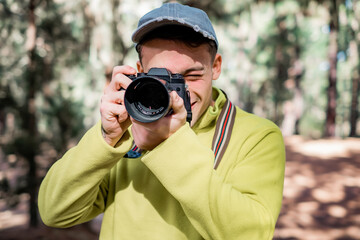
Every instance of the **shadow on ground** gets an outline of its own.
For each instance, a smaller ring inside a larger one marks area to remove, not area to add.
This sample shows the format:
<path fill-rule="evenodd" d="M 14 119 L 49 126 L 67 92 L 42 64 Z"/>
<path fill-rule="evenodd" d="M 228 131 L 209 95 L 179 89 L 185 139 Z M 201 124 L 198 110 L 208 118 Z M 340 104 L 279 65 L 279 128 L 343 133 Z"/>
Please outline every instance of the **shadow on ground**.
<path fill-rule="evenodd" d="M 283 205 L 276 227 L 274 240 L 343 240 L 360 239 L 360 139 L 353 139 L 339 140 L 335 139 L 307 140 L 298 136 L 285 138 L 287 157 Z M 0 200 L 0 239 L 13 240 L 25 239 L 32 240 L 88 240 L 97 239 L 101 221 L 99 218 L 89 223 L 67 229 L 55 229 L 46 227 L 42 224 L 37 228 L 27 228 L 28 219 L 27 210 L 28 195 L 24 194 L 17 199 L 17 203 L 10 210 Z"/>
<path fill-rule="evenodd" d="M 290 239 L 323 240 L 360 239 L 360 139 L 354 139 L 338 140 L 334 139 L 312 140 L 305 140 L 300 137 L 295 136 L 286 138 L 287 159 L 283 206 L 278 221 L 274 239 Z"/>

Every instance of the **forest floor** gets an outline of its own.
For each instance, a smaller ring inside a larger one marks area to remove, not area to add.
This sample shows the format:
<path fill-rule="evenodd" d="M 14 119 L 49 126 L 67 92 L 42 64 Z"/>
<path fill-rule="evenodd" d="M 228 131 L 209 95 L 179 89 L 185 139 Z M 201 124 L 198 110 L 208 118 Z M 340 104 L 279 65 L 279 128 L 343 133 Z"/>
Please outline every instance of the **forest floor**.
<path fill-rule="evenodd" d="M 299 136 L 285 137 L 287 156 L 283 204 L 274 235 L 274 240 L 302 240 L 343 240 L 360 239 L 360 139 L 354 138 L 344 139 L 332 139 L 310 140 Z M 26 194 L 20 196 L 18 204 L 10 209 L 6 208 L 4 202 L 0 202 L 0 239 L 13 240 L 27 239 L 32 240 L 88 240 L 97 239 L 101 221 L 99 218 L 87 224 L 67 229 L 55 229 L 46 227 L 41 224 L 36 228 L 28 228 L 27 202 L 28 198 Z"/>

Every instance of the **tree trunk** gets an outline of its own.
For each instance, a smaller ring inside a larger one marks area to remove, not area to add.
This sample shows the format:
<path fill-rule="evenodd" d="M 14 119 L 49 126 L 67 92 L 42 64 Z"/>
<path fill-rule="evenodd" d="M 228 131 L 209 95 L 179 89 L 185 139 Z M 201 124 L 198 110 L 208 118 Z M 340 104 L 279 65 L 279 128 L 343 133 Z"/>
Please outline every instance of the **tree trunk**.
<path fill-rule="evenodd" d="M 337 92 L 336 88 L 337 78 L 337 56 L 338 46 L 337 42 L 338 30 L 338 16 L 339 12 L 337 2 L 337 0 L 332 0 L 330 4 L 330 25 L 329 48 L 329 60 L 330 66 L 328 79 L 327 100 L 326 120 L 325 127 L 325 137 L 335 137 L 336 119 L 336 104 Z"/>
<path fill-rule="evenodd" d="M 284 84 L 288 77 L 288 70 L 290 66 L 289 60 L 286 55 L 287 55 L 286 51 L 288 50 L 288 31 L 285 24 L 285 18 L 282 16 L 278 16 L 275 21 L 276 21 L 277 30 L 278 32 L 275 50 L 275 58 L 276 76 L 273 80 L 273 87 L 274 93 L 273 97 L 274 103 L 274 114 L 272 119 L 276 124 L 280 125 L 280 119 L 283 117 L 279 106 L 283 103 L 284 99 L 283 94 L 284 96 Z M 275 9 L 277 7 L 274 5 Z"/>
<path fill-rule="evenodd" d="M 357 77 L 354 76 L 352 80 L 352 96 L 351 105 L 350 124 L 350 132 L 349 136 L 352 137 L 356 137 L 357 135 L 357 130 L 358 110 L 359 103 L 358 102 L 359 94 L 359 90 L 360 78 L 358 74 L 356 74 Z"/>
<path fill-rule="evenodd" d="M 360 28 L 359 26 L 360 22 L 360 16 L 355 16 L 354 22 L 355 21 L 357 21 L 357 26 L 356 24 L 352 24 L 353 30 L 352 28 L 354 38 L 354 42 L 349 46 L 352 50 L 352 52 L 357 52 L 357 56 L 353 60 L 353 66 L 354 68 L 352 76 L 352 92 L 350 114 L 350 132 L 348 136 L 353 137 L 357 136 L 357 124 L 359 116 L 359 104 L 360 82 Z M 358 1 L 354 1 L 354 6 L 357 7 Z M 355 13 L 357 9 L 354 9 Z"/>
<path fill-rule="evenodd" d="M 30 226 L 35 228 L 38 224 L 37 203 L 36 204 L 37 192 L 36 169 L 35 155 L 37 147 L 36 140 L 37 136 L 36 113 L 35 104 L 36 82 L 36 62 L 35 58 L 36 42 L 36 35 L 35 12 L 35 0 L 30 0 L 28 7 L 28 23 L 26 47 L 28 58 L 28 65 L 26 78 L 28 86 L 27 91 L 26 103 L 27 103 L 25 116 L 27 116 L 25 126 L 26 132 L 28 136 L 26 144 L 27 148 L 26 154 L 25 154 L 29 164 L 28 181 L 28 187 L 30 198 L 29 208 L 30 220 Z"/>

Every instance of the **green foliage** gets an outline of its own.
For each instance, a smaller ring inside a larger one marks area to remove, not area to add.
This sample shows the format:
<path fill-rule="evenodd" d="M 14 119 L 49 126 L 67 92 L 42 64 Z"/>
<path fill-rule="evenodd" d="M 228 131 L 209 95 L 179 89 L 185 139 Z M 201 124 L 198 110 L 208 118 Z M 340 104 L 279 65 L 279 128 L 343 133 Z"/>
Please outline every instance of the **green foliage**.
<path fill-rule="evenodd" d="M 219 1 L 182 1 L 183 3 L 203 8 L 214 22 L 220 43 L 220 51 L 224 58 L 222 78 L 214 84 L 227 91 L 230 98 L 246 110 L 271 119 L 280 125 L 285 117 L 284 104 L 292 101 L 297 90 L 302 91 L 303 107 L 300 120 L 300 134 L 321 137 L 325 117 L 327 82 L 329 68 L 328 61 L 329 13 L 327 5 L 313 1 L 302 2 L 290 0 L 284 1 Z M 40 139 L 52 142 L 58 151 L 72 139 L 78 139 L 86 128 L 90 127 L 98 118 L 98 103 L 105 80 L 105 74 L 109 73 L 114 65 L 121 64 L 135 65 L 136 55 L 130 40 L 131 31 L 136 27 L 136 20 L 147 11 L 156 6 L 160 6 L 161 0 L 146 4 L 142 1 L 83 1 L 71 2 L 58 0 L 56 1 L 37 1 L 36 12 L 36 47 L 35 51 L 36 107 L 37 122 Z M 0 108 L 2 120 L 10 113 L 16 116 L 15 125 L 23 126 L 22 111 L 26 107 L 28 83 L 24 82 L 28 62 L 26 44 L 26 35 L 28 28 L 28 14 L 26 5 L 14 0 L 3 0 L 0 4 L 1 15 L 0 38 L 2 43 L 0 61 Z M 349 44 L 355 37 L 353 27 L 357 20 L 354 10 L 359 3 L 358 1 L 347 1 L 339 6 L 339 35 L 338 91 L 340 96 L 338 105 L 339 135 L 346 135 L 346 123 L 349 119 L 353 70 L 358 66 L 348 57 L 354 52 L 349 49 Z M 302 66 L 296 70 L 295 64 Z M 7 132 L 4 124 L 2 132 Z M 20 128 L 16 134 L 21 135 Z"/>
<path fill-rule="evenodd" d="M 214 83 L 228 92 L 231 99 L 246 110 L 271 119 L 281 126 L 284 118 L 290 112 L 283 107 L 289 103 L 296 105 L 295 95 L 301 93 L 301 109 L 291 111 L 300 121 L 299 130 L 300 134 L 313 137 L 321 137 L 323 133 L 326 113 L 329 67 L 328 57 L 329 37 L 329 14 L 328 4 L 314 1 L 289 1 L 270 1 L 248 1 L 237 4 L 243 6 L 243 11 L 236 12 L 232 17 L 233 21 L 223 22 L 219 21 L 216 29 L 221 39 L 221 53 L 225 56 L 222 80 Z M 358 26 L 358 20 L 354 20 L 355 1 L 346 1 L 339 5 L 340 26 L 338 36 L 339 53 L 338 58 L 338 96 L 346 96 L 338 98 L 337 109 L 339 113 L 337 128 L 337 135 L 345 136 L 349 133 L 343 126 L 349 125 L 351 83 L 353 72 L 348 56 L 358 54 L 349 48 L 349 44 L 355 37 L 348 29 L 352 26 Z M 231 12 L 229 6 L 231 1 L 225 1 L 225 9 Z"/>
<path fill-rule="evenodd" d="M 93 110 L 96 106 L 87 106 L 80 97 L 75 97 L 74 85 L 81 83 L 85 91 L 91 89 L 91 72 L 87 70 L 91 68 L 86 64 L 89 55 L 88 46 L 88 40 L 84 38 L 84 18 L 80 4 L 68 6 L 50 1 L 40 1 L 36 9 L 36 46 L 33 61 L 35 67 L 30 74 L 27 70 L 29 63 L 27 55 L 27 35 L 28 25 L 27 21 L 28 13 L 25 8 L 21 8 L 17 1 L 3 1 L 2 6 L 6 14 L 2 15 L 1 40 L 4 44 L 1 49 L 0 64 L 1 68 L 0 77 L 0 111 L 5 117 L 10 113 L 15 115 L 15 123 L 14 141 L 8 141 L 4 144 L 14 144 L 22 155 L 27 156 L 25 149 L 38 149 L 29 144 L 19 144 L 22 142 L 27 143 L 27 139 L 36 137 L 42 141 L 52 142 L 60 152 L 67 147 L 67 142 L 74 137 L 78 138 L 80 133 L 84 132 L 84 114 L 89 113 L 84 108 L 89 107 Z M 35 136 L 24 137 L 24 128 L 28 121 L 26 113 L 29 99 L 28 94 L 29 89 L 28 74 L 35 79 L 35 114 L 39 131 Z M 72 67 L 77 74 L 77 79 L 69 76 L 69 71 Z M 2 134 L 7 135 L 6 121 L 0 130 Z M 80 21 L 72 21 L 70 17 L 80 17 Z M 20 147 L 23 145 L 28 147 Z"/>

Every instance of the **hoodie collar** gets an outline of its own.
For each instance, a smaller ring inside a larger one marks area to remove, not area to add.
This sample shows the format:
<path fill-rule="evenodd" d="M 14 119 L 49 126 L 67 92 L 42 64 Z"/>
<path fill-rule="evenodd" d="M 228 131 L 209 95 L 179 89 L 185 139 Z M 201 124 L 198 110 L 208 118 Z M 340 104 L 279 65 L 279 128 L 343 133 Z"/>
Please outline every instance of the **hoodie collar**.
<path fill-rule="evenodd" d="M 216 125 L 216 120 L 220 113 L 222 108 L 224 105 L 226 101 L 226 95 L 219 89 L 215 87 L 213 87 L 212 92 L 212 98 L 215 102 L 213 106 L 209 106 L 205 112 L 195 124 L 192 128 L 195 132 L 197 132 L 203 130 L 207 128 L 211 128 Z"/>

